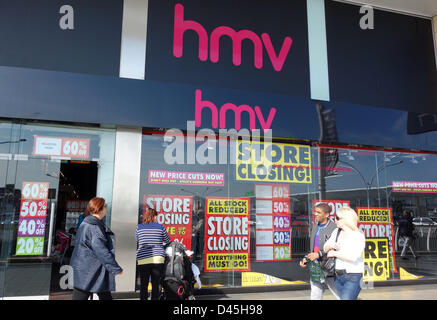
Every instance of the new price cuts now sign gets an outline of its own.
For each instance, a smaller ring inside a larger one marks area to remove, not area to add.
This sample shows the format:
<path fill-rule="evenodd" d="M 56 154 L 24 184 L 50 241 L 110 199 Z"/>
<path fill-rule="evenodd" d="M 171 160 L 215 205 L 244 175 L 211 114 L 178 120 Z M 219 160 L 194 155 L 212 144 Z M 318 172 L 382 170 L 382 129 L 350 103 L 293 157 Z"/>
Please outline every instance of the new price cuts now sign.
<path fill-rule="evenodd" d="M 250 210 L 250 198 L 231 198 L 211 197 L 206 199 L 205 212 L 206 219 L 205 234 L 205 251 L 204 268 L 205 272 L 250 271 L 250 232 L 249 228 Z"/>

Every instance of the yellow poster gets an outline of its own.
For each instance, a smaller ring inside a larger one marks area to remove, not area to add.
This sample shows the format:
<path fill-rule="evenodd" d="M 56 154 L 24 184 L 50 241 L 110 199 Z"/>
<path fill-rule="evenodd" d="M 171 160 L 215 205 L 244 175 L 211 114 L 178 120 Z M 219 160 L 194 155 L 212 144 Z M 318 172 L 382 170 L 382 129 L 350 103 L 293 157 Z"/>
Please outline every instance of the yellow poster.
<path fill-rule="evenodd" d="M 400 279 L 403 280 L 413 280 L 423 278 L 423 276 L 417 276 L 406 271 L 404 268 L 401 267 L 399 268 L 400 272 Z"/>
<path fill-rule="evenodd" d="M 389 243 L 387 238 L 367 238 L 364 253 L 364 260 L 365 266 L 363 276 L 363 281 L 367 282 L 372 281 L 382 281 L 387 280 L 390 276 L 390 265 L 389 261 L 390 257 L 389 250 Z"/>
<path fill-rule="evenodd" d="M 388 207 L 357 207 L 358 223 L 359 228 L 364 234 L 366 239 L 381 238 L 387 238 L 389 242 L 390 270 L 397 272 L 396 262 L 395 255 L 394 234 L 392 212 L 392 208 Z"/>
<path fill-rule="evenodd" d="M 293 183 L 312 183 L 311 168 L 311 153 L 310 146 L 289 144 L 238 141 L 237 145 L 236 160 L 236 180 L 270 182 Z"/>
<path fill-rule="evenodd" d="M 390 224 L 392 221 L 392 217 L 391 208 L 369 207 L 370 208 L 364 207 L 358 207 L 357 210 L 358 217 L 359 219 L 359 223 L 381 223 Z"/>
<path fill-rule="evenodd" d="M 238 253 L 234 254 L 230 253 L 216 253 L 218 254 L 207 253 L 205 259 L 205 264 L 208 272 L 212 271 L 219 272 L 248 270 L 250 269 L 249 254 L 247 253 Z"/>
<path fill-rule="evenodd" d="M 234 215 L 247 215 L 249 211 L 249 198 L 224 198 L 214 197 L 212 198 L 207 198 L 206 206 L 207 204 L 206 210 L 207 214 Z"/>
<path fill-rule="evenodd" d="M 292 284 L 304 284 L 307 282 L 301 281 L 289 281 L 285 280 L 269 275 L 261 273 L 253 272 L 243 272 L 242 275 L 242 286 L 272 286 Z"/>

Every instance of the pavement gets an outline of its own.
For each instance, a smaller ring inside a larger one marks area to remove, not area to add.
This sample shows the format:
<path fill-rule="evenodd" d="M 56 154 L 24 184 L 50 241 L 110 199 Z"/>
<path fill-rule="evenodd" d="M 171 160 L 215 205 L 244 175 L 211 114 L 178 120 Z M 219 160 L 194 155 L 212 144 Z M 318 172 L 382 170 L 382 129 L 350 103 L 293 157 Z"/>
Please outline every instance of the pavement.
<path fill-rule="evenodd" d="M 396 279 L 389 280 L 386 284 L 377 283 L 373 286 L 366 287 L 361 290 L 358 299 L 361 300 L 437 300 L 437 255 L 433 254 L 422 254 L 419 259 L 414 259 L 409 255 L 407 260 L 397 257 L 397 266 L 399 270 L 403 269 L 407 272 L 409 276 L 416 277 L 416 275 L 421 275 L 415 280 L 410 280 L 400 279 L 400 273 L 397 274 Z M 225 293 L 207 295 L 207 294 L 196 295 L 196 300 L 310 300 L 310 294 L 309 285 L 303 288 L 301 284 L 299 289 L 289 288 L 274 288 L 259 289 L 258 292 L 254 292 L 238 293 L 238 290 L 223 290 Z M 114 294 L 115 300 L 139 300 L 139 292 L 135 292 L 125 295 L 120 295 Z M 71 300 L 71 293 L 63 293 L 62 295 L 50 298 L 60 300 Z M 329 290 L 326 289 L 323 300 L 335 300 L 335 298 Z"/>
<path fill-rule="evenodd" d="M 380 287 L 368 288 L 362 289 L 357 300 L 437 300 L 437 284 L 401 285 L 397 285 Z M 215 295 L 201 295 L 196 297 L 197 300 L 310 300 L 310 290 L 294 290 L 292 291 L 280 291 L 268 292 L 246 293 L 238 293 Z M 324 294 L 323 300 L 335 300 L 335 298 L 329 290 L 326 290 Z"/>

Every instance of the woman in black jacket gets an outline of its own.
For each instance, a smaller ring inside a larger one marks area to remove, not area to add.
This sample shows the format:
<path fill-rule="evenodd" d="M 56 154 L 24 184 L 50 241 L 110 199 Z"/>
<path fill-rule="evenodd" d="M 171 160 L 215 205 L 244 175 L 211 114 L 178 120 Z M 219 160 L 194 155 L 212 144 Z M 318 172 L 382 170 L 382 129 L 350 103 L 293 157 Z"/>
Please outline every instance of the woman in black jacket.
<path fill-rule="evenodd" d="M 86 210 L 88 214 L 81 224 L 76 236 L 75 248 L 72 255 L 70 264 L 73 268 L 73 279 L 74 285 L 73 296 L 73 300 L 87 300 L 94 292 L 98 295 L 100 300 L 112 300 L 111 291 L 115 291 L 115 275 L 122 274 L 122 269 L 118 264 L 115 259 L 113 243 L 114 241 L 114 234 L 102 221 L 106 215 L 107 209 L 104 199 L 96 197 L 90 200 Z"/>
<path fill-rule="evenodd" d="M 404 210 L 403 215 L 398 221 L 399 224 L 398 235 L 401 240 L 402 237 L 403 241 L 403 246 L 401 254 L 401 258 L 404 259 L 408 259 L 405 257 L 407 250 L 408 247 L 416 260 L 417 259 L 417 255 L 415 253 L 413 249 L 414 235 L 413 233 L 414 229 L 413 219 L 411 216 L 411 211 L 407 210 Z"/>

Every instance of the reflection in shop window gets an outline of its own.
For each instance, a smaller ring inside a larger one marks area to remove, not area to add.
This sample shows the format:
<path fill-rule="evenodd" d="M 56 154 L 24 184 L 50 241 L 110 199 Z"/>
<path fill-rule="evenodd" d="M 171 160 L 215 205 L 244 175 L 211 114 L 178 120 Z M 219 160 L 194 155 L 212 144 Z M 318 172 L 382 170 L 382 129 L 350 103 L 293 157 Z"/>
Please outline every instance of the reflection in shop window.
<path fill-rule="evenodd" d="M 143 134 L 140 195 L 141 213 L 147 204 L 148 199 L 166 199 L 166 209 L 175 203 L 184 203 L 184 199 L 192 197 L 186 211 L 163 211 L 161 221 L 175 237 L 183 230 L 191 233 L 191 240 L 187 233 L 180 239 L 194 251 L 193 262 L 201 269 L 201 279 L 204 286 L 231 286 L 250 285 L 254 274 L 280 279 L 280 283 L 308 281 L 308 273 L 298 266 L 299 261 L 309 250 L 310 233 L 314 220 L 313 214 L 315 204 L 326 201 L 331 208 L 331 219 L 340 207 L 351 206 L 364 217 L 381 215 L 385 221 L 370 220 L 361 222 L 365 233 L 369 227 L 368 250 L 375 244 L 383 249 L 366 252 L 376 260 L 367 259 L 366 279 L 368 287 L 372 287 L 373 275 L 375 281 L 399 278 L 405 267 L 397 258 L 396 220 L 403 211 L 410 208 L 415 216 L 432 215 L 436 210 L 437 196 L 431 191 L 433 181 L 437 181 L 432 166 L 437 156 L 354 148 L 313 147 L 296 143 L 273 142 L 267 151 L 271 158 L 267 161 L 255 153 L 265 150 L 261 143 L 236 142 L 236 164 L 216 162 L 212 164 L 198 165 L 178 164 L 168 165 L 163 162 L 163 155 L 166 146 L 161 135 Z M 426 192 L 425 187 L 401 193 L 394 188 L 396 181 L 411 182 L 427 182 L 430 189 Z M 319 162 L 320 153 L 330 160 L 329 165 L 321 166 Z M 185 214 L 192 218 L 180 221 L 169 216 Z M 437 250 L 437 239 L 431 241 L 430 251 Z M 320 191 L 320 176 L 324 178 L 325 190 Z M 382 243 L 379 239 L 387 239 L 387 249 Z M 416 245 L 424 247 L 420 239 Z"/>

